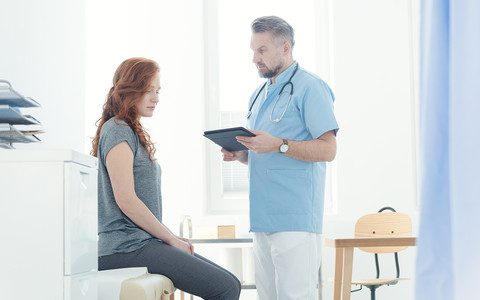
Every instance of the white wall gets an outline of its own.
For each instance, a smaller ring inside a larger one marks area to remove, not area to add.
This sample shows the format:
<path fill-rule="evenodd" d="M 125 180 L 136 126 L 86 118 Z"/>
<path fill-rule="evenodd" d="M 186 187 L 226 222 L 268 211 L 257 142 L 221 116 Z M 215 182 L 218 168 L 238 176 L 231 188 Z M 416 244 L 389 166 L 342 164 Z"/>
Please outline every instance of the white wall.
<path fill-rule="evenodd" d="M 353 235 L 354 223 L 359 216 L 377 211 L 384 206 L 391 206 L 397 210 L 409 214 L 413 219 L 415 230 L 418 225 L 415 142 L 415 113 L 413 72 L 412 66 L 411 0 L 367 0 L 361 1 L 333 0 L 334 78 L 336 99 L 335 107 L 339 125 L 336 179 L 337 185 L 338 215 L 326 215 L 324 233 L 324 237 L 349 237 Z M 413 280 L 400 283 L 396 286 L 380 288 L 377 292 L 377 298 L 394 300 L 413 299 Z M 356 251 L 354 259 L 354 277 L 376 276 L 373 255 Z M 410 248 L 400 254 L 401 275 L 405 277 L 414 277 L 415 248 Z M 324 275 L 327 279 L 333 275 L 334 249 L 324 247 Z M 393 256 L 386 258 L 387 267 L 383 276 L 390 274 L 395 276 Z M 370 299 L 368 289 L 352 295 L 352 299 Z M 325 282 L 325 299 L 330 299 L 332 294 L 332 285 Z"/>
<path fill-rule="evenodd" d="M 87 46 L 87 87 L 86 108 L 89 113 L 85 121 L 85 138 L 86 151 L 90 150 L 91 137 L 95 134 L 96 128 L 94 124 L 100 116 L 105 97 L 111 86 L 113 75 L 119 64 L 125 59 L 136 56 L 146 57 L 157 61 L 160 66 L 160 101 L 152 118 L 143 118 L 142 122 L 149 131 L 157 149 L 156 156 L 162 168 L 162 179 L 163 213 L 164 222 L 174 231 L 178 231 L 180 215 L 197 215 L 202 213 L 206 186 L 204 166 L 205 157 L 204 150 L 206 141 L 203 135 L 204 128 L 203 63 L 203 12 L 202 1 L 193 0 L 171 1 L 142 0 L 136 1 L 127 1 L 107 0 L 101 1 L 87 0 L 86 42 Z"/>
<path fill-rule="evenodd" d="M 1 0 L 0 7 L 0 27 L 2 32 L 0 42 L 0 79 L 8 80 L 12 84 L 13 88 L 25 96 L 35 98 L 43 107 L 25 110 L 25 114 L 30 114 L 41 121 L 46 133 L 39 135 L 43 142 L 34 144 L 15 144 L 16 148 L 34 149 L 39 148 L 72 148 L 83 153 L 84 147 L 82 138 L 84 134 L 85 80 L 85 0 L 75 1 L 49 0 L 46 1 L 24 0 L 13 1 Z"/>

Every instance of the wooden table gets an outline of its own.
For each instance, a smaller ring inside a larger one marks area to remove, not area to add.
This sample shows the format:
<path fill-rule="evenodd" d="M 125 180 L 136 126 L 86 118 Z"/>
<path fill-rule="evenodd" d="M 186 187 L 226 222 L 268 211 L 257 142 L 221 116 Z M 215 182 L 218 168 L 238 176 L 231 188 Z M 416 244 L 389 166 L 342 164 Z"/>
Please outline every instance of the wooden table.
<path fill-rule="evenodd" d="M 335 259 L 334 290 L 334 300 L 350 300 L 353 262 L 353 253 L 355 247 L 368 247 L 401 246 L 415 246 L 416 241 L 416 237 L 396 237 L 392 238 L 360 238 L 338 239 L 334 239 L 326 238 L 325 240 L 326 246 L 336 248 Z"/>

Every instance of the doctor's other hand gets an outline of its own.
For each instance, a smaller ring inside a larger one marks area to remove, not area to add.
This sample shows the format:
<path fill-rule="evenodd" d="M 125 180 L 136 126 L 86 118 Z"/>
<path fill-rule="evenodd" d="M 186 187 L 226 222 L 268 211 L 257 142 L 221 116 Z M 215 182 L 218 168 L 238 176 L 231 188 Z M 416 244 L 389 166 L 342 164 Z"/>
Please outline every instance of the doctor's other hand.
<path fill-rule="evenodd" d="M 278 150 L 283 141 L 279 138 L 273 136 L 263 131 L 248 129 L 257 136 L 253 137 L 241 136 L 236 137 L 238 142 L 239 142 L 249 149 L 257 154 L 262 154 L 272 152 L 278 152 Z"/>
<path fill-rule="evenodd" d="M 247 150 L 235 151 L 230 151 L 224 148 L 222 148 L 221 151 L 223 155 L 223 160 L 228 162 L 229 161 L 238 161 L 244 164 L 248 164 L 248 152 Z"/>
<path fill-rule="evenodd" d="M 234 151 L 230 151 L 224 148 L 222 148 L 221 151 L 223 155 L 223 160 L 226 161 L 231 161 L 242 160 L 240 159 L 247 155 L 246 154 L 247 150 Z"/>

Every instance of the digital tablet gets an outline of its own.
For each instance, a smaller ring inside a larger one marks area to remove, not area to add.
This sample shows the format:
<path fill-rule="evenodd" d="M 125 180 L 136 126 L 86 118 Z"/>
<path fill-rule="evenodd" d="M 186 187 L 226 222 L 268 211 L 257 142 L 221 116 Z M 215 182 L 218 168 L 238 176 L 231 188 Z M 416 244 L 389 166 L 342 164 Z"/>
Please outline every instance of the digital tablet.
<path fill-rule="evenodd" d="M 230 151 L 248 150 L 247 148 L 236 140 L 236 136 L 250 136 L 252 137 L 256 135 L 254 134 L 243 127 L 235 127 L 233 128 L 228 128 L 208 131 L 204 131 L 204 136 L 217 144 L 222 147 Z"/>

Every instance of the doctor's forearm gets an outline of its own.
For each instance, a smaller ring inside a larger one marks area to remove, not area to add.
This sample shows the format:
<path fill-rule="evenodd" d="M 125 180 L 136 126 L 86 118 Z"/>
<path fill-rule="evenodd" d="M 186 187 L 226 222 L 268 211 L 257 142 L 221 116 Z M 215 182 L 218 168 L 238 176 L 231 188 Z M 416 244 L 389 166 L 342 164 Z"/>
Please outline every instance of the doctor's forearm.
<path fill-rule="evenodd" d="M 289 146 L 288 150 L 284 155 L 291 157 L 298 160 L 309 162 L 318 162 L 325 161 L 330 162 L 335 158 L 336 152 L 336 141 L 333 133 L 327 133 L 329 137 L 325 138 L 323 136 L 317 139 L 310 140 L 304 141 L 288 141 Z"/>
<path fill-rule="evenodd" d="M 336 152 L 336 146 L 335 148 L 330 145 L 323 142 L 319 140 L 315 139 L 316 140 L 300 141 L 289 141 L 289 149 L 284 155 L 288 156 L 295 159 L 308 162 L 317 162 L 326 161 L 330 162 L 334 159 Z"/>

